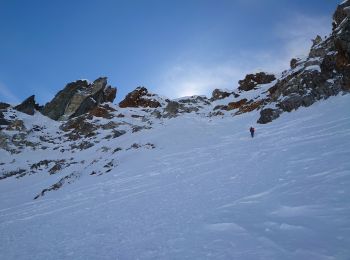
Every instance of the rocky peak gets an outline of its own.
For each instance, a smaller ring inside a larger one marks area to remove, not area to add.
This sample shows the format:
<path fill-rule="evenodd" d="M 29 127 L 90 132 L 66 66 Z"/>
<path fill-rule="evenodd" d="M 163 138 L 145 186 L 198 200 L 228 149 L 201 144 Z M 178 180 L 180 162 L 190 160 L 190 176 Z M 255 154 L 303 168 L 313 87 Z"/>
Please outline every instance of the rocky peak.
<path fill-rule="evenodd" d="M 321 43 L 322 41 L 322 39 L 320 35 L 317 35 L 315 39 L 312 40 L 312 44 L 313 42 L 312 47 L 316 46 L 316 45 Z"/>
<path fill-rule="evenodd" d="M 134 91 L 130 92 L 125 98 L 125 99 L 120 102 L 119 105 L 121 108 L 132 107 L 144 107 L 144 108 L 148 107 L 152 108 L 156 108 L 161 106 L 160 102 L 157 100 L 158 96 L 154 94 L 149 93 L 147 89 L 144 87 L 137 87 Z"/>
<path fill-rule="evenodd" d="M 265 84 L 270 83 L 276 79 L 274 75 L 272 74 L 268 74 L 264 72 L 260 72 L 255 74 L 250 74 L 246 75 L 245 79 L 241 80 L 238 81 L 239 85 L 238 89 L 242 91 L 248 91 L 254 89 L 257 85 L 261 84 Z"/>
<path fill-rule="evenodd" d="M 65 88 L 56 94 L 56 96 L 48 103 L 44 107 L 42 111 L 43 114 L 55 120 L 63 120 L 78 116 L 88 112 L 102 103 L 107 102 L 113 102 L 117 92 L 116 88 L 112 88 L 111 86 L 107 86 L 107 77 L 101 77 L 90 83 L 85 80 L 78 80 L 74 82 L 67 84 Z"/>
<path fill-rule="evenodd" d="M 16 110 L 27 114 L 30 115 L 34 115 L 35 109 L 39 109 L 39 107 L 37 103 L 36 105 L 35 99 L 35 95 L 32 95 L 22 102 L 22 103 L 15 107 Z"/>

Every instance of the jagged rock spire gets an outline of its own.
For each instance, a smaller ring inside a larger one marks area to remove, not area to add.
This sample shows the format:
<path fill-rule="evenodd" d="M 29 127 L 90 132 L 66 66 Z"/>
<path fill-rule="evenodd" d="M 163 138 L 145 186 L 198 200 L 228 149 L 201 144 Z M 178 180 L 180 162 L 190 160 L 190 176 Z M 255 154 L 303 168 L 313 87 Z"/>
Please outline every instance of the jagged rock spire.
<path fill-rule="evenodd" d="M 78 116 L 88 112 L 100 104 L 104 102 L 113 102 L 116 95 L 117 89 L 107 85 L 107 77 L 101 77 L 90 83 L 85 80 L 78 80 L 74 82 L 67 84 L 65 88 L 56 94 L 56 96 L 48 103 L 44 107 L 42 111 L 43 114 L 55 120 L 63 120 Z"/>

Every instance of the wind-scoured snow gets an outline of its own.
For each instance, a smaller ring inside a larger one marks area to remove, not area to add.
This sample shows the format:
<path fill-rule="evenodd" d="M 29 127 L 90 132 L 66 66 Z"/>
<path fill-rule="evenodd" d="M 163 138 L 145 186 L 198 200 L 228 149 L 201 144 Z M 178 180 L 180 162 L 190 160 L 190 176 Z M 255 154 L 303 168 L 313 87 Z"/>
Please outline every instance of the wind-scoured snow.
<path fill-rule="evenodd" d="M 17 179 L 13 177 L 0 180 L 0 259 L 198 259 L 293 260 L 298 259 L 313 260 L 350 259 L 350 95 L 333 97 L 307 108 L 300 108 L 292 113 L 285 113 L 278 119 L 269 124 L 256 126 L 256 135 L 252 140 L 248 129 L 257 119 L 258 113 L 250 113 L 232 117 L 201 117 L 194 114 L 185 115 L 154 124 L 152 129 L 124 135 L 110 141 L 102 140 L 98 146 L 75 153 L 75 160 L 91 160 L 100 156 L 119 164 L 111 171 L 100 176 L 92 176 L 81 171 L 79 181 L 48 193 L 36 200 L 32 199 L 39 191 L 52 183 L 52 178 L 58 179 L 63 176 L 34 174 Z M 103 152 L 98 149 L 107 144 L 110 148 L 127 147 L 134 143 L 145 144 L 150 143 L 155 145 L 155 149 L 125 149 L 117 153 Z M 43 153 L 32 154 L 43 159 L 54 155 Z M 20 162 L 24 163 L 31 159 L 23 157 Z M 1 150 L 0 155 L 9 160 Z"/>

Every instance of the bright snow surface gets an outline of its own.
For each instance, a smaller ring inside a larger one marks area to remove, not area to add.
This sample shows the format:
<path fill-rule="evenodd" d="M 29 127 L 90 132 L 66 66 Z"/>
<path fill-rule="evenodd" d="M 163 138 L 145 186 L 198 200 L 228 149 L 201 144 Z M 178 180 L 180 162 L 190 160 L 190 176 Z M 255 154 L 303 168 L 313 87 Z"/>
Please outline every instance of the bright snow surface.
<path fill-rule="evenodd" d="M 151 129 L 120 137 L 108 143 L 115 147 L 129 143 L 155 143 L 156 149 L 134 149 L 111 155 L 99 154 L 91 148 L 74 156 L 114 156 L 119 165 L 110 172 L 97 177 L 84 174 L 79 180 L 56 191 L 50 192 L 36 200 L 32 199 L 39 191 L 47 186 L 48 175 L 37 174 L 17 179 L 12 177 L 0 181 L 0 259 L 11 259 L 238 259 L 295 260 L 350 259 L 350 95 L 329 98 L 308 108 L 301 108 L 291 113 L 285 113 L 278 119 L 269 124 L 256 126 L 256 135 L 252 140 L 248 128 L 257 120 L 257 113 L 252 113 L 234 117 L 216 118 L 201 117 L 191 114 L 164 121 L 164 125 L 156 125 Z"/>

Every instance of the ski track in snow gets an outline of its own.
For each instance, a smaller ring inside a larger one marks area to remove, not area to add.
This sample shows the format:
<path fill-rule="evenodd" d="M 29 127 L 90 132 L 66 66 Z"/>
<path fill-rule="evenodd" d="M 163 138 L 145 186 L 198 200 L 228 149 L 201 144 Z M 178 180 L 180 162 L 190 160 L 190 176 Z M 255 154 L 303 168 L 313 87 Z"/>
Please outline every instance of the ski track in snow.
<path fill-rule="evenodd" d="M 278 119 L 267 125 L 258 125 L 255 139 L 250 138 L 248 129 L 258 116 L 254 113 L 235 117 L 217 118 L 197 117 L 191 114 L 169 120 L 151 129 L 121 138 L 110 144 L 115 148 L 121 142 L 128 142 L 153 143 L 157 146 L 152 150 L 143 149 L 118 153 L 110 156 L 118 161 L 118 166 L 102 176 L 88 176 L 89 172 L 75 182 L 34 201 L 33 196 L 52 179 L 39 175 L 27 176 L 21 179 L 11 178 L 0 181 L 0 259 L 248 259 L 278 259 L 295 260 L 350 259 L 350 95 L 334 97 L 291 113 L 285 113 Z"/>

